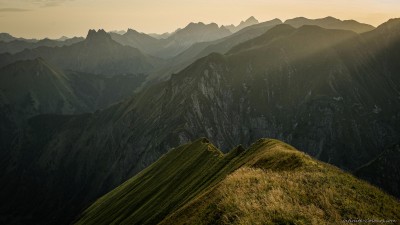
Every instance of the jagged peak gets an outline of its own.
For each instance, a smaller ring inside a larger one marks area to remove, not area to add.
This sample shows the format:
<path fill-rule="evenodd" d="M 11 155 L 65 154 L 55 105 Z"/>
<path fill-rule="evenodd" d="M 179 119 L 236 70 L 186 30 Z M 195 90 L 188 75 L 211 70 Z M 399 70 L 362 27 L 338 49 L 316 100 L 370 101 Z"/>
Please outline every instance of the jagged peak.
<path fill-rule="evenodd" d="M 139 32 L 133 29 L 129 28 L 128 27 L 127 33 L 126 31 L 125 35 L 130 34 L 139 34 Z"/>
<path fill-rule="evenodd" d="M 185 27 L 187 28 L 188 27 L 192 27 L 203 26 L 206 25 L 202 22 L 200 22 L 194 23 L 196 22 L 191 22 Z"/>
<path fill-rule="evenodd" d="M 250 17 L 244 22 L 249 23 L 250 22 L 255 23 L 259 23 L 259 21 L 253 16 Z"/>
<path fill-rule="evenodd" d="M 188 24 L 184 29 L 184 30 L 189 29 L 195 29 L 199 28 L 208 27 L 219 28 L 219 27 L 216 23 L 212 22 L 213 23 L 206 24 L 202 22 L 199 22 L 197 23 L 192 22 Z"/>
<path fill-rule="evenodd" d="M 110 34 L 107 33 L 104 29 L 100 29 L 97 31 L 93 29 L 90 29 L 88 32 L 87 37 L 86 35 L 86 40 L 90 41 L 95 40 L 111 40 L 111 38 Z"/>

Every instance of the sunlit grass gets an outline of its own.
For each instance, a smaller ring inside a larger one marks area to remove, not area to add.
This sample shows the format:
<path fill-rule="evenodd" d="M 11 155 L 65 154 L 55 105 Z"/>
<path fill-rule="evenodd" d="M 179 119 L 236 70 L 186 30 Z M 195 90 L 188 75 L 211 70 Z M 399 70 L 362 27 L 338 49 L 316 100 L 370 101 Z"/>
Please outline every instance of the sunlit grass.
<path fill-rule="evenodd" d="M 229 175 L 213 189 L 199 197 L 165 220 L 162 224 L 316 224 L 344 224 L 343 220 L 350 219 L 370 219 L 383 220 L 393 219 L 400 221 L 400 203 L 392 197 L 387 195 L 378 189 L 345 173 L 334 167 L 314 160 L 310 157 L 283 144 L 279 144 L 267 150 L 254 153 L 255 157 L 247 164 Z"/>

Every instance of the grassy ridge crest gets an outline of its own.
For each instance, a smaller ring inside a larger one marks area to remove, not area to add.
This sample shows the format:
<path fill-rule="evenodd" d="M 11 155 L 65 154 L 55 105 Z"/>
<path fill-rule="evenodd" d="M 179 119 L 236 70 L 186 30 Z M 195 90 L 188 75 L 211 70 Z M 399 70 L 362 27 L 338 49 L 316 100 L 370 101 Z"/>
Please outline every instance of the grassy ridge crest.
<path fill-rule="evenodd" d="M 333 166 L 318 161 L 289 145 L 274 139 L 260 139 L 247 149 L 239 146 L 224 155 L 204 137 L 193 142 L 171 150 L 149 167 L 117 188 L 100 198 L 84 212 L 76 224 L 243 224 L 341 224 L 344 219 L 364 218 L 369 219 L 392 219 L 400 221 L 400 205 L 398 200 L 363 181 L 357 179 Z"/>

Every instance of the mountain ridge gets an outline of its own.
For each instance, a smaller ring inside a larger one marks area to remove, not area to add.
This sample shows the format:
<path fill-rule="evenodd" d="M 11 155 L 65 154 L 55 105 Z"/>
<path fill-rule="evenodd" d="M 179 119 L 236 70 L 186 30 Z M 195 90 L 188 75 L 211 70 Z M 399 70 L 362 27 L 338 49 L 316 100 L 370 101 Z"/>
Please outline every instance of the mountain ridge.
<path fill-rule="evenodd" d="M 244 21 L 242 21 L 236 26 L 233 25 L 233 24 L 225 26 L 223 27 L 225 27 L 231 31 L 233 33 L 234 33 L 246 27 L 257 24 L 260 22 L 253 16 L 250 17 Z"/>
<path fill-rule="evenodd" d="M 330 29 L 337 29 L 350 30 L 354 31 L 358 33 L 362 33 L 370 31 L 376 28 L 368 24 L 360 23 L 354 20 L 342 20 L 329 16 L 328 17 L 315 19 L 310 19 L 303 17 L 299 17 L 287 20 L 283 23 L 291 25 L 297 28 L 303 25 L 315 25 Z"/>
<path fill-rule="evenodd" d="M 360 214 L 367 217 L 390 218 L 397 221 L 396 213 L 400 208 L 400 204 L 392 197 L 386 195 L 378 189 L 358 180 L 334 167 L 315 160 L 309 156 L 280 141 L 269 139 L 260 139 L 245 150 L 238 147 L 226 154 L 222 153 L 206 139 L 202 138 L 171 150 L 146 169 L 117 188 L 100 198 L 85 211 L 75 224 L 97 224 L 101 223 L 136 224 L 193 224 L 198 223 L 217 224 L 240 224 L 281 222 L 318 224 L 325 223 L 339 223 L 346 219 L 351 219 Z M 314 182 L 313 187 L 309 187 L 305 190 L 300 188 L 302 182 Z M 295 206 L 290 207 L 284 204 L 286 195 Z M 347 209 L 354 201 L 364 207 Z M 295 181 L 283 181 L 290 177 L 299 176 Z M 285 190 L 291 195 L 284 193 L 277 194 L 277 186 L 280 191 Z M 322 194 L 326 191 L 325 186 L 331 187 L 329 194 Z M 324 204 L 317 204 L 318 199 L 325 199 Z M 223 205 L 223 201 L 231 200 L 228 205 Z M 160 186 L 164 188 L 153 193 Z M 277 205 L 281 207 L 272 212 Z M 265 180 L 269 180 L 274 184 L 269 184 Z M 314 194 L 317 200 L 310 198 Z M 381 209 L 377 211 L 379 201 Z M 261 204 L 265 207 L 260 207 L 254 204 Z M 279 203 L 273 201 L 279 199 Z"/>
<path fill-rule="evenodd" d="M 84 41 L 67 46 L 59 47 L 47 47 L 43 46 L 33 49 L 27 49 L 21 52 L 14 54 L 0 54 L 0 67 L 19 60 L 32 59 L 41 57 L 63 69 L 71 70 L 79 72 L 86 72 L 96 74 L 110 75 L 137 74 L 149 72 L 157 65 L 163 62 L 160 59 L 146 55 L 136 48 L 128 46 L 124 46 L 112 40 L 110 35 L 103 30 L 96 31 L 94 30 L 89 30 L 87 37 Z"/>

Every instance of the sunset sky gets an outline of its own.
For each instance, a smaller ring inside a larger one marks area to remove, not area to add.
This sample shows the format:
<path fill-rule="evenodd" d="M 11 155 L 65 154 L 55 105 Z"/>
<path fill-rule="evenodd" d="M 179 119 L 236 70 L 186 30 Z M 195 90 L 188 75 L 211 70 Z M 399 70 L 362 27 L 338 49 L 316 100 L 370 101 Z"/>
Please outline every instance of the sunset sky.
<path fill-rule="evenodd" d="M 336 0 L 332 1 L 310 0 L 282 0 L 276 1 L 266 0 L 141 0 L 5 0 L 0 0 L 0 32 L 6 32 L 18 37 L 45 38 L 43 37 L 57 38 L 61 36 L 85 36 L 88 29 L 123 30 L 129 28 L 148 33 L 158 33 L 169 32 L 186 25 L 190 22 L 215 22 L 220 25 L 237 24 L 251 16 L 256 17 L 260 22 L 275 18 L 279 18 L 283 20 L 300 16 L 311 18 L 317 18 L 331 16 L 341 19 L 353 19 L 376 26 L 386 21 L 390 18 L 400 17 L 400 0 Z"/>

